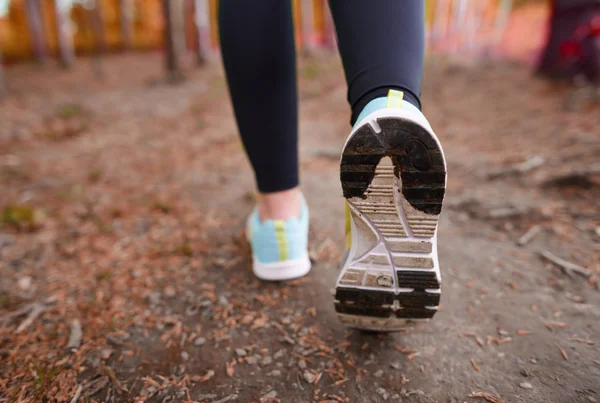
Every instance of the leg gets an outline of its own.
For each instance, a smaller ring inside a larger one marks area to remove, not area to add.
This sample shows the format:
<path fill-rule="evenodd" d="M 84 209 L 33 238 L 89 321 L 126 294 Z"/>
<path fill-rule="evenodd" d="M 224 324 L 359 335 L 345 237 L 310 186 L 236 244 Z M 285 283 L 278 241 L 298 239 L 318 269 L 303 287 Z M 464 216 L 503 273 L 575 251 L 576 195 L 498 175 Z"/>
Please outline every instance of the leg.
<path fill-rule="evenodd" d="M 330 6 L 337 33 L 339 48 L 343 63 L 348 87 L 348 100 L 352 109 L 351 125 L 355 123 L 360 113 L 371 100 L 387 96 L 389 88 L 404 92 L 404 99 L 420 109 L 420 95 L 424 61 L 425 31 L 424 2 L 419 0 L 370 1 L 362 0 L 330 0 Z"/>
<path fill-rule="evenodd" d="M 402 327 L 405 319 L 427 319 L 433 317 L 439 304 L 441 279 L 437 254 L 437 225 L 445 190 L 446 170 L 443 153 L 439 142 L 421 111 L 419 99 L 424 60 L 424 5 L 422 0 L 370 1 L 362 0 L 329 0 L 338 35 L 338 40 L 348 84 L 348 99 L 352 108 L 353 129 L 344 147 L 340 165 L 342 187 L 347 203 L 347 250 L 336 285 L 335 308 L 341 320 L 351 326 L 371 330 L 395 330 Z"/>
<path fill-rule="evenodd" d="M 269 216 L 270 210 L 280 210 L 290 206 L 290 200 L 286 203 L 278 202 L 281 197 L 292 198 L 297 212 L 299 208 L 297 192 L 288 190 L 297 188 L 299 180 L 298 171 L 297 128 L 298 124 L 297 105 L 296 62 L 291 5 L 289 1 L 273 0 L 250 1 L 242 0 L 221 0 L 219 7 L 219 21 L 222 56 L 239 131 L 248 156 L 253 168 L 261 198 L 258 208 L 265 207 L 260 217 Z M 267 218 L 288 218 L 284 216 Z"/>
<path fill-rule="evenodd" d="M 287 0 L 220 0 L 219 20 L 222 56 L 239 131 L 255 174 L 258 187 L 260 193 L 257 208 L 249 217 L 247 231 L 253 254 L 253 271 L 260 278 L 266 280 L 284 280 L 303 276 L 311 269 L 307 249 L 308 227 L 308 211 L 298 187 L 297 103 L 296 65 L 291 2 Z"/>

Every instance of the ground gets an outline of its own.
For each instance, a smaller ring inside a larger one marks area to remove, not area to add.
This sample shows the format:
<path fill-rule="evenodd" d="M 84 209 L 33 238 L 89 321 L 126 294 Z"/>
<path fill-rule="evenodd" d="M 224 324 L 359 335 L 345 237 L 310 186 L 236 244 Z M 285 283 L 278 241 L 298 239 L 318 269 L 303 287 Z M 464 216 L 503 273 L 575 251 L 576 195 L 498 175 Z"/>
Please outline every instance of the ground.
<path fill-rule="evenodd" d="M 98 78 L 88 59 L 82 59 L 73 71 L 22 65 L 8 70 L 10 97 L 0 104 L 0 204 L 3 224 L 0 229 L 0 402 L 82 401 L 215 402 L 600 402 L 600 232 L 599 197 L 600 130 L 598 105 L 569 105 L 569 90 L 531 76 L 529 68 L 502 62 L 460 63 L 440 58 L 429 58 L 423 93 L 424 110 L 443 143 L 448 162 L 449 186 L 439 233 L 440 258 L 443 274 L 442 308 L 433 321 L 409 324 L 404 331 L 392 334 L 370 334 L 346 329 L 335 316 L 331 292 L 343 244 L 344 208 L 338 176 L 339 153 L 349 130 L 343 73 L 336 55 L 305 56 L 300 63 L 302 185 L 311 209 L 311 256 L 315 262 L 309 277 L 285 284 L 259 282 L 251 273 L 249 251 L 243 236 L 245 219 L 253 206 L 253 177 L 238 138 L 220 65 L 187 71 L 186 81 L 174 86 L 163 83 L 161 55 L 114 55 L 103 62 L 103 78 Z M 565 269 L 547 259 L 557 257 L 578 266 Z"/>

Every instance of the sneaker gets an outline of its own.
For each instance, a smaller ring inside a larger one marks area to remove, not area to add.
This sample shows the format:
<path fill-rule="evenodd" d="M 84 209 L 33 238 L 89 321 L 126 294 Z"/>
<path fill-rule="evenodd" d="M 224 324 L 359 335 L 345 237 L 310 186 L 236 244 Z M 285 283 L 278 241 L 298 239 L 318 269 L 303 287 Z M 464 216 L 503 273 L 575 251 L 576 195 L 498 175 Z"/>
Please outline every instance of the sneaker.
<path fill-rule="evenodd" d="M 311 265 L 307 248 L 309 221 L 309 210 L 303 198 L 300 217 L 283 220 L 271 220 L 261 221 L 257 209 L 252 212 L 247 221 L 246 236 L 251 246 L 253 257 L 253 273 L 262 280 L 279 281 L 288 280 L 304 276 L 310 271 Z"/>
<path fill-rule="evenodd" d="M 390 90 L 387 98 L 379 98 L 372 101 L 363 110 L 345 144 L 341 158 L 341 180 L 344 196 L 347 200 L 346 211 L 347 249 L 336 284 L 335 295 L 335 308 L 341 320 L 348 326 L 373 331 L 391 331 L 401 329 L 408 320 L 432 318 L 437 311 L 441 293 L 441 280 L 437 249 L 437 227 L 446 185 L 446 164 L 440 143 L 427 120 L 417 108 L 403 100 L 402 92 Z"/>

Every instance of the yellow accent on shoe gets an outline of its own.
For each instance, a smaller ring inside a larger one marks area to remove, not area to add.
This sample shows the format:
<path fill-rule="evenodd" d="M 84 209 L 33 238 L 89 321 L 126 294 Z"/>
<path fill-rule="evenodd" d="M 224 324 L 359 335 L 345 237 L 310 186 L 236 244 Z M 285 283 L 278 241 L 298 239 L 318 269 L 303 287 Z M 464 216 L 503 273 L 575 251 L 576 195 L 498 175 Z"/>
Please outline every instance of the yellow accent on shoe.
<path fill-rule="evenodd" d="M 351 221 L 351 213 L 349 205 L 347 201 L 345 201 L 346 222 L 345 227 L 346 245 L 346 249 L 350 249 L 352 245 Z"/>
<path fill-rule="evenodd" d="M 279 261 L 285 261 L 289 259 L 289 250 L 287 237 L 285 229 L 285 221 L 281 220 L 275 220 L 274 222 L 275 234 L 278 247 L 279 255 Z"/>
<path fill-rule="evenodd" d="M 403 94 L 403 92 L 395 90 L 389 90 L 388 93 L 387 99 L 387 103 L 386 107 L 389 108 L 402 108 Z"/>

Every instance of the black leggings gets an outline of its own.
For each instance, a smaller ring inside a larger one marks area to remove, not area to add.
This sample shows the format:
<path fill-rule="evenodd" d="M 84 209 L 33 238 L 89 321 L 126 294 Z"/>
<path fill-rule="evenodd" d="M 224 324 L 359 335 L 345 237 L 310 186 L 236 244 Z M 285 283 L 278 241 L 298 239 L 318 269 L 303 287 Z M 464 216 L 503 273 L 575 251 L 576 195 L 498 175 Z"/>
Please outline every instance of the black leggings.
<path fill-rule="evenodd" d="M 298 169 L 297 130 L 298 124 L 296 66 L 291 0 L 220 0 L 219 20 L 222 57 L 238 126 L 246 151 L 254 170 L 259 191 L 265 193 L 287 190 L 299 185 Z M 348 87 L 348 100 L 352 110 L 351 125 L 369 101 L 386 95 L 389 88 L 403 91 L 405 100 L 420 108 L 419 100 L 424 60 L 424 0 L 329 0 Z"/>

